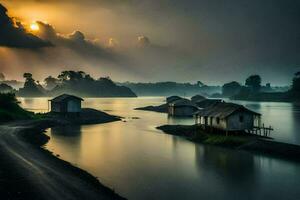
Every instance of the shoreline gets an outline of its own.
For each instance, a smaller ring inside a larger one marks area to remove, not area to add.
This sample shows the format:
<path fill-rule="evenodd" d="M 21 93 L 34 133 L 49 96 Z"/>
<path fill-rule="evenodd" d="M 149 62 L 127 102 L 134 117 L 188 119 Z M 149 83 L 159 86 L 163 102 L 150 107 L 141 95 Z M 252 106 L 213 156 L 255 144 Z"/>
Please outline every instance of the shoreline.
<path fill-rule="evenodd" d="M 38 120 L 31 120 L 11 122 L 0 126 L 0 197 L 4 199 L 126 199 L 119 195 L 112 189 L 105 186 L 95 177 L 84 170 L 74 166 L 70 163 L 59 158 L 43 147 L 48 142 L 50 138 L 44 133 L 46 129 L 56 126 L 68 125 L 68 123 L 57 120 L 49 119 L 42 119 Z M 105 121 L 104 123 L 121 120 L 118 117 L 113 120 Z"/>
<path fill-rule="evenodd" d="M 272 139 L 261 136 L 251 135 L 232 135 L 226 136 L 222 134 L 208 133 L 204 131 L 200 131 L 197 126 L 193 125 L 164 125 L 156 128 L 164 132 L 163 133 L 181 137 L 193 142 L 206 145 L 212 145 L 235 150 L 240 151 L 244 151 L 252 153 L 259 155 L 264 155 L 269 156 L 273 158 L 277 158 L 288 161 L 296 162 L 300 162 L 300 146 L 292 144 L 268 140 L 266 139 Z"/>

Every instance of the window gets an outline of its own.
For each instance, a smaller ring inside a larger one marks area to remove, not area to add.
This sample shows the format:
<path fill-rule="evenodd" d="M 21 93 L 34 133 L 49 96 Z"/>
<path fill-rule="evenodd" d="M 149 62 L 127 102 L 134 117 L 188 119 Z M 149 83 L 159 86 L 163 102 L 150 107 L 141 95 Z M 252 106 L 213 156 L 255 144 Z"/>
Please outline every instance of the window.
<path fill-rule="evenodd" d="M 240 115 L 239 118 L 240 123 L 243 123 L 244 121 L 244 116 Z"/>
<path fill-rule="evenodd" d="M 218 116 L 216 119 L 217 124 L 221 123 L 220 122 L 220 118 Z"/>

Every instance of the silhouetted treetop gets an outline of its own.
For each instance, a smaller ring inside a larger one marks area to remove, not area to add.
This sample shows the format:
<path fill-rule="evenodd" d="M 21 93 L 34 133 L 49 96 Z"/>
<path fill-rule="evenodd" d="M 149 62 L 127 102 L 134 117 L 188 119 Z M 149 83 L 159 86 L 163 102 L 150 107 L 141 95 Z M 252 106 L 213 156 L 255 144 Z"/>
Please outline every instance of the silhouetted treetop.
<path fill-rule="evenodd" d="M 253 92 L 258 92 L 260 90 L 261 86 L 261 77 L 258 75 L 252 75 L 248 77 L 245 82 L 245 85 L 251 88 Z"/>
<path fill-rule="evenodd" d="M 0 81 L 4 81 L 5 79 L 5 75 L 2 73 L 0 73 Z"/>

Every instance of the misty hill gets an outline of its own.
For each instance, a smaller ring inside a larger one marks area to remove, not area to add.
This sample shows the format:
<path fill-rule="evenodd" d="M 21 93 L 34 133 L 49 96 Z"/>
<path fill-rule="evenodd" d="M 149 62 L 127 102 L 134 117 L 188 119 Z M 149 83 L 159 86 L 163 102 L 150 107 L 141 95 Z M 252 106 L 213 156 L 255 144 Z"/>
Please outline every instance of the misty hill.
<path fill-rule="evenodd" d="M 15 89 L 18 89 L 23 86 L 24 83 L 14 80 L 7 80 L 5 76 L 1 71 L 0 74 L 0 85 L 1 83 L 3 87 L 4 85 L 4 84 L 9 86 Z"/>
<path fill-rule="evenodd" d="M 215 93 L 220 93 L 221 91 L 221 87 L 219 86 L 209 86 L 205 85 L 199 81 L 199 82 L 194 84 L 190 83 L 165 82 L 149 83 L 135 83 L 131 82 L 119 83 L 117 84 L 125 86 L 129 88 L 133 91 L 139 96 L 169 96 L 173 95 L 184 96 L 193 96 L 197 94 L 201 94 L 205 96 L 209 96 Z"/>
<path fill-rule="evenodd" d="M 61 95 L 59 94 L 65 93 L 87 97 L 136 97 L 136 94 L 130 89 L 124 86 L 119 86 L 112 81 L 109 77 L 101 78 L 96 80 L 89 75 L 84 72 L 80 71 L 64 71 L 55 78 L 50 76 L 45 79 L 45 88 L 37 81 L 32 78 L 32 74 L 28 73 L 24 73 L 25 82 L 24 87 L 20 89 L 17 93 L 18 96 L 34 97 L 51 96 Z"/>
<path fill-rule="evenodd" d="M 19 90 L 17 93 L 18 96 L 27 97 L 42 97 L 47 95 L 47 91 L 38 83 L 40 82 L 36 82 L 33 78 L 31 73 L 24 73 L 23 77 L 26 79 L 24 85 L 24 87 L 19 89 Z"/>

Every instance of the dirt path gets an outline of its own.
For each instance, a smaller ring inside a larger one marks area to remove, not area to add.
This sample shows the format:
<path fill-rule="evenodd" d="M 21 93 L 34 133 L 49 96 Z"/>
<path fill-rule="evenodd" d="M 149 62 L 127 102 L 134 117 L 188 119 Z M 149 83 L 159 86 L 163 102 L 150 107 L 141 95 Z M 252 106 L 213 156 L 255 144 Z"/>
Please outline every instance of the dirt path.
<path fill-rule="evenodd" d="M 26 142 L 19 137 L 20 132 L 25 128 L 23 127 L 7 126 L 0 126 L 0 199 L 47 199 L 52 200 L 61 199 L 65 200 L 72 199 L 88 200 L 97 199 L 122 199 L 117 195 L 115 194 L 109 189 L 100 184 L 96 179 L 84 171 L 70 165 L 66 162 L 60 160 L 38 146 L 33 145 Z"/>

